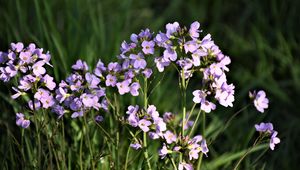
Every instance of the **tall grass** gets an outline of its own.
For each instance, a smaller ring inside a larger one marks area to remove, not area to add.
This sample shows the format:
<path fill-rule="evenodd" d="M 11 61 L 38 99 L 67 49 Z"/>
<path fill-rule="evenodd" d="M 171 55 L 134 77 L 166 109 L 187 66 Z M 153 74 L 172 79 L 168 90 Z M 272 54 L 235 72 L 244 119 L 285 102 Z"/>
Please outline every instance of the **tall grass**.
<path fill-rule="evenodd" d="M 258 154 L 246 158 L 243 164 L 243 169 L 292 169 L 297 166 L 298 155 L 295 151 L 300 149 L 298 144 L 300 131 L 299 125 L 300 121 L 297 107 L 299 103 L 298 97 L 300 93 L 300 36 L 298 32 L 300 17 L 297 12 L 300 8 L 300 2 L 291 0 L 283 1 L 276 0 L 272 1 L 226 1 L 218 0 L 214 1 L 204 0 L 200 2 L 195 0 L 185 1 L 176 0 L 172 1 L 105 0 L 101 1 L 91 0 L 86 1 L 82 0 L 42 1 L 36 0 L 13 0 L 0 2 L 0 44 L 1 50 L 5 50 L 10 42 L 22 41 L 27 43 L 33 42 L 51 52 L 55 78 L 59 80 L 64 78 L 70 71 L 70 66 L 78 58 L 84 59 L 91 67 L 100 58 L 105 62 L 114 60 L 121 42 L 129 37 L 131 32 L 137 32 L 148 25 L 152 30 L 160 30 L 165 23 L 177 20 L 185 24 L 198 19 L 206 31 L 211 33 L 216 42 L 226 54 L 230 54 L 233 61 L 230 80 L 237 85 L 238 96 L 236 100 L 244 102 L 235 103 L 236 107 L 231 111 L 235 111 L 247 102 L 240 99 L 247 97 L 248 89 L 262 88 L 271 94 L 271 108 L 265 118 L 278 124 L 282 140 L 278 150 L 271 154 L 269 150 L 262 158 L 254 162 Z M 236 151 L 249 145 L 253 132 L 246 136 L 237 132 L 241 125 L 250 131 L 252 123 L 258 121 L 251 110 L 242 113 L 226 133 L 221 135 L 221 140 L 215 141 L 216 148 L 212 148 L 208 163 L 204 164 L 205 169 L 231 169 L 234 161 L 244 153 Z M 9 88 L 1 84 L 1 101 L 0 128 L 1 154 L 0 163 L 12 170 L 17 168 L 18 157 L 12 154 L 18 153 L 18 142 L 21 136 L 14 122 L 14 109 L 18 110 L 21 106 L 7 97 Z M 161 109 L 179 111 L 173 104 L 179 96 L 174 95 L 171 84 L 175 81 L 172 76 L 166 76 L 164 82 L 159 88 L 157 93 L 152 96 L 153 103 L 161 103 Z M 224 119 L 231 117 L 221 109 L 215 114 L 209 116 L 209 128 L 212 134 L 224 125 Z M 232 146 L 238 140 L 240 145 Z M 170 96 L 167 101 L 163 96 Z M 118 151 L 122 154 L 127 151 Z"/>

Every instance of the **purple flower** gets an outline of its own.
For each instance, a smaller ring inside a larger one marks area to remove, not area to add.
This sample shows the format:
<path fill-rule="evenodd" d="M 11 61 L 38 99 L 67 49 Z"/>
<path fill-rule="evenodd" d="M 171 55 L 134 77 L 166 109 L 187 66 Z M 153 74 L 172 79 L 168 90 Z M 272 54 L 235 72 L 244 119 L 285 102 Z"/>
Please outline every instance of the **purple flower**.
<path fill-rule="evenodd" d="M 130 39 L 132 42 L 137 43 L 138 41 L 138 35 L 136 34 L 131 34 Z"/>
<path fill-rule="evenodd" d="M 200 24 L 200 23 L 196 21 L 192 23 L 190 27 L 189 32 L 190 36 L 194 39 L 196 39 L 200 36 L 199 35 L 200 30 L 199 32 Z"/>
<path fill-rule="evenodd" d="M 201 102 L 201 107 L 200 105 L 201 110 L 206 111 L 204 112 L 209 113 L 212 111 L 210 110 L 215 110 L 216 109 L 216 105 L 213 103 L 206 100 L 207 101 Z"/>
<path fill-rule="evenodd" d="M 153 72 L 152 73 L 152 69 L 148 68 L 147 68 L 143 71 L 142 72 L 146 78 L 150 78 L 150 76 L 151 76 Z"/>
<path fill-rule="evenodd" d="M 126 114 L 136 114 L 138 112 L 139 108 L 139 106 L 138 105 L 134 106 L 130 105 L 129 107 L 128 105 L 128 111 L 127 109 Z"/>
<path fill-rule="evenodd" d="M 206 100 L 207 93 L 205 92 L 207 91 L 201 90 L 195 90 L 193 93 L 194 96 L 193 101 L 196 103 L 200 103 Z"/>
<path fill-rule="evenodd" d="M 130 147 L 136 150 L 140 149 L 141 148 L 142 148 L 141 144 L 137 143 L 133 143 L 135 144 L 130 144 Z"/>
<path fill-rule="evenodd" d="M 197 148 L 195 148 L 189 151 L 189 158 L 190 160 L 194 159 L 198 159 L 200 150 Z"/>
<path fill-rule="evenodd" d="M 86 73 L 85 76 L 85 78 L 87 82 L 88 83 L 90 88 L 97 88 L 98 84 L 100 83 L 100 79 L 98 78 L 94 75 L 90 73 Z"/>
<path fill-rule="evenodd" d="M 162 149 L 159 150 L 159 156 L 161 156 L 161 159 L 164 159 L 166 155 L 170 152 L 172 152 L 168 150 L 165 144 L 164 145 L 162 148 Z"/>
<path fill-rule="evenodd" d="M 269 145 L 271 150 L 274 150 L 275 146 L 275 145 L 280 143 L 280 140 L 277 136 L 278 132 L 276 131 L 274 131 L 271 136 L 270 143 Z"/>
<path fill-rule="evenodd" d="M 61 104 L 68 96 L 69 98 L 69 94 L 67 94 L 65 90 L 61 87 L 59 87 L 56 91 L 56 98 Z"/>
<path fill-rule="evenodd" d="M 35 63 L 32 67 L 34 75 L 38 76 L 42 75 L 46 73 L 46 69 L 42 66 L 46 63 L 43 61 L 39 61 Z"/>
<path fill-rule="evenodd" d="M 131 126 L 136 127 L 139 125 L 139 119 L 136 114 L 130 114 L 127 119 L 128 122 Z"/>
<path fill-rule="evenodd" d="M 74 112 L 71 116 L 71 118 L 83 117 L 83 111 L 77 111 L 79 112 Z"/>
<path fill-rule="evenodd" d="M 17 89 L 18 88 L 12 87 L 12 88 L 16 93 L 10 97 L 12 97 L 12 99 L 15 99 L 24 94 L 27 94 L 24 92 L 22 92 Z"/>
<path fill-rule="evenodd" d="M 215 97 L 219 102 L 222 105 L 226 107 L 231 106 L 229 107 L 233 107 L 233 103 L 235 99 L 234 96 L 234 91 L 235 93 L 234 88 L 235 88 L 233 84 L 228 85 L 226 82 L 224 83 L 223 83 L 221 87 L 216 89 L 216 93 Z"/>
<path fill-rule="evenodd" d="M 110 71 L 117 72 L 121 71 L 122 68 L 120 64 L 116 62 L 112 62 L 108 64 L 108 70 Z"/>
<path fill-rule="evenodd" d="M 175 61 L 177 59 L 177 55 L 176 51 L 170 48 L 169 48 L 165 50 L 164 49 L 163 55 L 163 59 L 164 57 L 165 61 Z"/>
<path fill-rule="evenodd" d="M 44 96 L 40 99 L 40 100 L 43 106 L 43 108 L 47 108 L 46 109 L 53 106 L 55 103 L 55 101 L 52 95 L 46 95 Z"/>
<path fill-rule="evenodd" d="M 148 28 L 144 30 L 141 30 L 141 31 L 138 36 L 141 38 L 149 39 L 153 36 L 152 35 L 149 29 Z"/>
<path fill-rule="evenodd" d="M 129 92 L 130 91 L 129 82 L 130 81 L 125 80 L 122 82 L 120 82 L 116 84 L 120 95 L 122 95 Z"/>
<path fill-rule="evenodd" d="M 19 55 L 19 59 L 20 57 L 21 61 L 28 64 L 29 62 L 30 64 L 32 60 L 31 53 L 27 51 L 28 52 L 21 52 Z"/>
<path fill-rule="evenodd" d="M 72 69 L 77 70 L 87 71 L 88 69 L 87 63 L 81 60 L 77 60 L 76 63 L 77 64 L 72 65 Z"/>
<path fill-rule="evenodd" d="M 143 50 L 144 54 L 154 54 L 154 49 L 155 43 L 152 41 L 146 41 L 146 40 L 142 42 L 142 48 L 143 46 L 142 52 Z"/>
<path fill-rule="evenodd" d="M 273 124 L 271 123 L 265 123 L 264 122 L 260 123 L 259 125 L 257 124 L 255 124 L 256 131 L 260 132 L 264 132 L 271 133 L 273 132 Z"/>
<path fill-rule="evenodd" d="M 16 124 L 21 127 L 24 128 L 28 128 L 30 124 L 30 121 L 25 119 L 24 116 L 24 114 L 22 113 L 16 113 Z"/>
<path fill-rule="evenodd" d="M 11 43 L 11 48 L 13 51 L 20 52 L 22 51 L 24 47 L 23 43 L 19 42 L 18 43 L 14 44 L 16 43 Z"/>
<path fill-rule="evenodd" d="M 89 94 L 83 93 L 80 97 L 84 106 L 90 108 L 92 107 L 96 109 L 97 111 L 100 107 L 100 104 L 98 102 L 99 98 L 96 96 Z"/>
<path fill-rule="evenodd" d="M 167 143 L 170 144 L 174 142 L 176 142 L 177 138 L 175 134 L 168 130 L 168 131 L 165 132 L 164 135 L 163 135 Z"/>
<path fill-rule="evenodd" d="M 114 76 L 110 74 L 109 73 L 106 77 L 106 82 L 105 80 L 106 86 L 110 86 L 114 87 L 117 83 L 117 79 L 116 76 Z"/>
<path fill-rule="evenodd" d="M 159 57 L 155 58 L 155 60 L 156 66 L 159 72 L 163 72 L 165 67 L 169 65 L 170 63 L 170 61 L 165 59 L 162 57 Z"/>
<path fill-rule="evenodd" d="M 263 110 L 268 108 L 268 105 L 269 101 L 267 97 L 266 99 L 266 93 L 262 90 L 261 90 L 255 95 L 254 104 L 255 106 L 258 111 L 262 113 L 265 111 Z"/>
<path fill-rule="evenodd" d="M 94 118 L 97 123 L 99 123 L 103 121 L 103 116 L 99 115 L 96 115 L 98 116 L 94 116 L 96 117 Z"/>
<path fill-rule="evenodd" d="M 185 170 L 183 169 L 188 170 L 193 170 L 193 166 L 190 164 L 184 162 L 180 162 L 182 163 L 179 163 L 178 170 Z"/>
<path fill-rule="evenodd" d="M 153 120 L 156 120 L 159 116 L 159 115 L 158 111 L 157 111 L 155 106 L 153 105 L 149 105 L 147 109 L 147 113 L 150 115 Z"/>
<path fill-rule="evenodd" d="M 96 65 L 96 68 L 94 69 L 94 73 L 96 76 L 101 77 L 103 72 L 107 71 L 106 70 L 106 67 L 105 67 L 103 62 L 99 59 L 99 60 Z"/>
<path fill-rule="evenodd" d="M 177 22 L 173 22 L 175 23 L 168 23 L 166 26 L 166 31 L 167 29 L 166 34 L 169 39 L 170 38 L 172 34 L 173 34 L 179 30 L 180 28 L 179 23 Z"/>
<path fill-rule="evenodd" d="M 170 112 L 165 112 L 163 116 L 163 117 L 164 122 L 168 122 L 167 123 L 175 119 L 175 116 Z"/>
<path fill-rule="evenodd" d="M 145 119 L 143 119 L 138 122 L 138 126 L 145 132 L 148 132 L 150 130 L 148 126 L 150 126 L 152 123 L 149 121 Z"/>
<path fill-rule="evenodd" d="M 46 87 L 50 90 L 52 90 L 56 87 L 56 83 L 53 81 L 53 77 L 52 77 L 47 74 L 42 78 L 42 82 L 44 82 Z"/>
<path fill-rule="evenodd" d="M 130 92 L 132 96 L 138 96 L 139 94 L 138 89 L 139 91 L 140 85 L 138 82 L 135 82 L 131 84 L 130 87 Z"/>
<path fill-rule="evenodd" d="M 189 52 L 193 53 L 198 49 L 200 45 L 195 41 L 187 41 L 184 45 L 185 53 L 187 54 Z"/>
<path fill-rule="evenodd" d="M 53 106 L 51 111 L 57 114 L 58 116 L 58 118 L 60 118 L 64 115 L 65 111 L 66 110 L 62 107 L 64 106 L 59 105 L 55 105 Z"/>
<path fill-rule="evenodd" d="M 140 53 L 139 54 L 135 55 L 137 54 L 130 54 L 129 58 L 131 59 L 131 62 L 134 68 L 137 69 L 143 69 L 145 68 L 147 64 L 145 58 L 144 60 L 144 56 Z"/>

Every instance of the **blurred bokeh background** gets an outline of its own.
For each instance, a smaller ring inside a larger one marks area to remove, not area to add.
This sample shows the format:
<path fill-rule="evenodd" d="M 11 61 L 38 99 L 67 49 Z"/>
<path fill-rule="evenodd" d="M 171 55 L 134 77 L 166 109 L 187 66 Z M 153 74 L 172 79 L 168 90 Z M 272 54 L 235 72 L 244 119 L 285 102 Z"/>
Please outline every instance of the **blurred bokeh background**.
<path fill-rule="evenodd" d="M 35 42 L 38 46 L 50 51 L 54 68 L 53 74 L 57 80 L 64 78 L 70 71 L 71 65 L 79 58 L 86 60 L 92 67 L 100 57 L 105 63 L 116 60 L 115 56 L 119 53 L 119 46 L 123 40 L 128 40 L 131 33 L 136 33 L 145 28 L 149 28 L 154 31 L 164 30 L 165 24 L 176 21 L 187 26 L 194 21 L 200 21 L 204 34 L 211 33 L 214 40 L 223 52 L 231 57 L 232 61 L 230 68 L 229 78 L 236 86 L 236 100 L 233 112 L 239 109 L 247 102 L 248 91 L 255 89 L 264 89 L 270 99 L 270 107 L 266 113 L 262 114 L 255 112 L 253 108 L 241 114 L 218 143 L 217 151 L 229 152 L 231 150 L 221 149 L 231 147 L 237 149 L 250 145 L 244 132 L 253 128 L 253 124 L 263 120 L 272 122 L 279 133 L 281 142 L 275 151 L 268 151 L 258 161 L 255 169 L 279 169 L 286 170 L 299 168 L 300 154 L 300 113 L 299 109 L 300 103 L 300 36 L 299 32 L 300 20 L 300 1 L 296 0 L 212 0 L 169 0 L 149 0 L 145 1 L 139 0 L 43 0 L 0 0 L 0 51 L 6 51 L 10 43 L 20 41 L 26 43 Z M 0 126 L 1 156 L 4 152 L 7 142 L 3 135 L 8 127 L 13 132 L 15 127 L 14 103 L 9 99 L 8 85 L 0 84 L 1 99 L 0 104 Z M 171 79 L 160 88 L 160 94 L 153 98 L 153 103 L 161 103 L 166 110 L 174 108 L 173 104 L 179 98 L 170 90 L 172 81 Z M 230 111 L 219 110 L 216 114 L 220 120 L 227 118 Z M 255 159 L 255 155 L 245 161 L 245 167 L 252 167 L 251 161 Z M 174 95 L 166 100 L 165 96 Z"/>

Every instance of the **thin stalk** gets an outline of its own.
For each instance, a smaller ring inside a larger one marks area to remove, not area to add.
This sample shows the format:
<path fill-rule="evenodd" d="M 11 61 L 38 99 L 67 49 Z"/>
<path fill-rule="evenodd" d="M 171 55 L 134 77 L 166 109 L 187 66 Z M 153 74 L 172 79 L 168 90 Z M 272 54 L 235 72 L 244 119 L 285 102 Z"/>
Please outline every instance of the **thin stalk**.
<path fill-rule="evenodd" d="M 200 155 L 197 165 L 197 169 L 195 170 L 201 170 L 201 165 L 203 157 L 203 153 L 201 151 Z"/>
<path fill-rule="evenodd" d="M 191 136 L 196 125 L 198 121 L 201 114 L 201 109 L 200 109 L 194 122 L 192 127 L 188 136 L 190 137 Z"/>
<path fill-rule="evenodd" d="M 147 146 L 147 136 L 146 132 L 143 132 L 143 139 L 144 155 L 147 162 L 148 169 L 150 170 L 152 169 L 151 167 L 151 163 L 150 163 L 148 151 Z M 144 78 L 144 90 L 143 88 L 144 92 L 144 107 L 146 110 L 148 103 L 148 97 L 147 95 L 148 91 L 147 82 L 147 78 Z"/>
<path fill-rule="evenodd" d="M 188 122 L 190 118 L 193 113 L 194 109 L 196 105 L 196 103 L 194 103 L 194 104 L 188 116 L 188 117 L 185 122 L 184 126 L 186 126 L 186 125 Z"/>
<path fill-rule="evenodd" d="M 252 146 L 252 147 L 249 148 L 245 153 L 239 160 L 236 164 L 234 168 L 234 170 L 238 170 L 237 169 L 241 163 L 244 159 L 250 152 L 260 141 L 262 139 L 262 135 L 261 135 L 258 137 L 257 138 Z"/>
<path fill-rule="evenodd" d="M 173 158 L 169 155 L 168 156 L 168 157 L 170 160 L 174 169 L 175 170 L 177 170 L 177 167 L 175 163 Z"/>
<path fill-rule="evenodd" d="M 181 74 L 182 75 L 178 78 L 182 81 L 179 83 L 182 96 L 182 123 L 181 134 L 182 138 L 183 138 L 185 134 L 184 133 L 185 120 L 186 114 L 186 82 L 184 77 L 184 73 L 182 70 Z M 179 162 L 179 163 L 182 162 L 182 153 L 180 153 Z"/>
<path fill-rule="evenodd" d="M 62 144 L 62 159 L 63 157 L 62 164 L 62 168 L 65 169 L 66 169 L 65 164 L 65 136 L 64 125 L 63 116 L 62 118 L 62 133 L 63 137 Z"/>
<path fill-rule="evenodd" d="M 88 124 L 87 123 L 86 116 L 84 116 L 84 125 L 86 130 L 86 134 L 88 145 L 89 150 L 91 158 L 92 168 L 93 169 L 94 169 L 94 165 L 93 154 L 92 148 L 89 136 Z"/>
<path fill-rule="evenodd" d="M 205 133 L 206 121 L 206 117 L 205 113 L 203 114 L 202 115 L 202 135 L 204 139 L 205 137 Z M 201 168 L 202 161 L 203 157 L 203 153 L 201 151 L 200 158 L 198 160 L 197 166 L 197 170 L 200 170 Z"/>
<path fill-rule="evenodd" d="M 213 141 L 215 141 L 216 138 L 223 132 L 228 128 L 231 122 L 234 118 L 248 107 L 252 104 L 248 104 L 239 110 L 234 114 L 226 121 L 225 126 L 223 126 L 223 127 L 215 136 L 208 145 L 211 145 Z"/>
<path fill-rule="evenodd" d="M 38 117 L 37 119 L 38 114 L 36 113 L 35 112 L 34 116 L 36 128 L 36 130 L 38 141 L 38 167 L 40 170 L 41 166 L 41 143 L 40 134 L 38 122 Z"/>
<path fill-rule="evenodd" d="M 128 165 L 128 161 L 130 150 L 130 145 L 129 145 L 127 150 L 125 162 L 125 170 L 127 170 L 127 165 L 128 167 L 127 163 Z"/>
<path fill-rule="evenodd" d="M 80 149 L 79 153 L 80 161 L 80 170 L 83 170 L 82 164 L 83 166 L 82 155 L 82 151 L 83 141 L 83 137 L 81 137 L 80 144 Z"/>

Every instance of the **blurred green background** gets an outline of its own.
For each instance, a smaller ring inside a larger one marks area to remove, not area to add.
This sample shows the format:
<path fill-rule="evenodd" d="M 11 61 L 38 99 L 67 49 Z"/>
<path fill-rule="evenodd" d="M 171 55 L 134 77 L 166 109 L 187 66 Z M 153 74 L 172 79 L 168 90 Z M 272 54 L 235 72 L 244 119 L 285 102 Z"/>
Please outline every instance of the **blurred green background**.
<path fill-rule="evenodd" d="M 229 129 L 222 137 L 216 150 L 227 152 L 221 147 L 239 149 L 249 145 L 249 138 L 245 139 L 244 131 L 253 129 L 253 124 L 262 120 L 267 121 L 272 121 L 282 141 L 274 151 L 268 151 L 258 162 L 256 169 L 298 169 L 300 158 L 300 114 L 299 110 L 300 102 L 300 36 L 299 32 L 300 20 L 300 1 L 294 0 L 239 0 L 189 0 L 183 1 L 151 0 L 54 0 L 1 0 L 0 5 L 0 51 L 6 51 L 10 43 L 20 41 L 26 43 L 35 42 L 38 46 L 50 51 L 54 68 L 54 73 L 56 80 L 63 79 L 70 71 L 71 65 L 79 58 L 86 60 L 91 67 L 100 58 L 106 63 L 116 60 L 120 45 L 123 40 L 128 40 L 131 33 L 136 33 L 147 27 L 156 32 L 164 29 L 165 24 L 176 21 L 187 26 L 194 21 L 199 21 L 205 33 L 210 33 L 223 52 L 231 57 L 232 61 L 230 68 L 229 78 L 236 86 L 236 99 L 235 106 L 231 111 L 236 111 L 246 103 L 249 90 L 262 89 L 266 91 L 271 102 L 267 113 L 262 114 L 255 112 L 253 108 L 241 114 Z M 16 131 L 14 109 L 15 105 L 7 96 L 9 87 L 1 83 L 0 120 L 1 155 L 5 154 L 7 142 L 3 135 L 8 128 L 12 132 Z M 165 110 L 172 110 L 173 104 L 178 98 L 170 89 L 171 79 L 159 89 L 160 95 L 153 96 L 153 103 L 160 103 Z M 216 115 L 221 120 L 228 118 L 229 111 L 224 112 L 221 108 Z M 255 155 L 245 160 L 245 167 L 252 167 L 251 160 L 255 160 Z M 174 95 L 166 100 L 165 95 Z M 211 160 L 215 157 L 212 150 Z"/>

